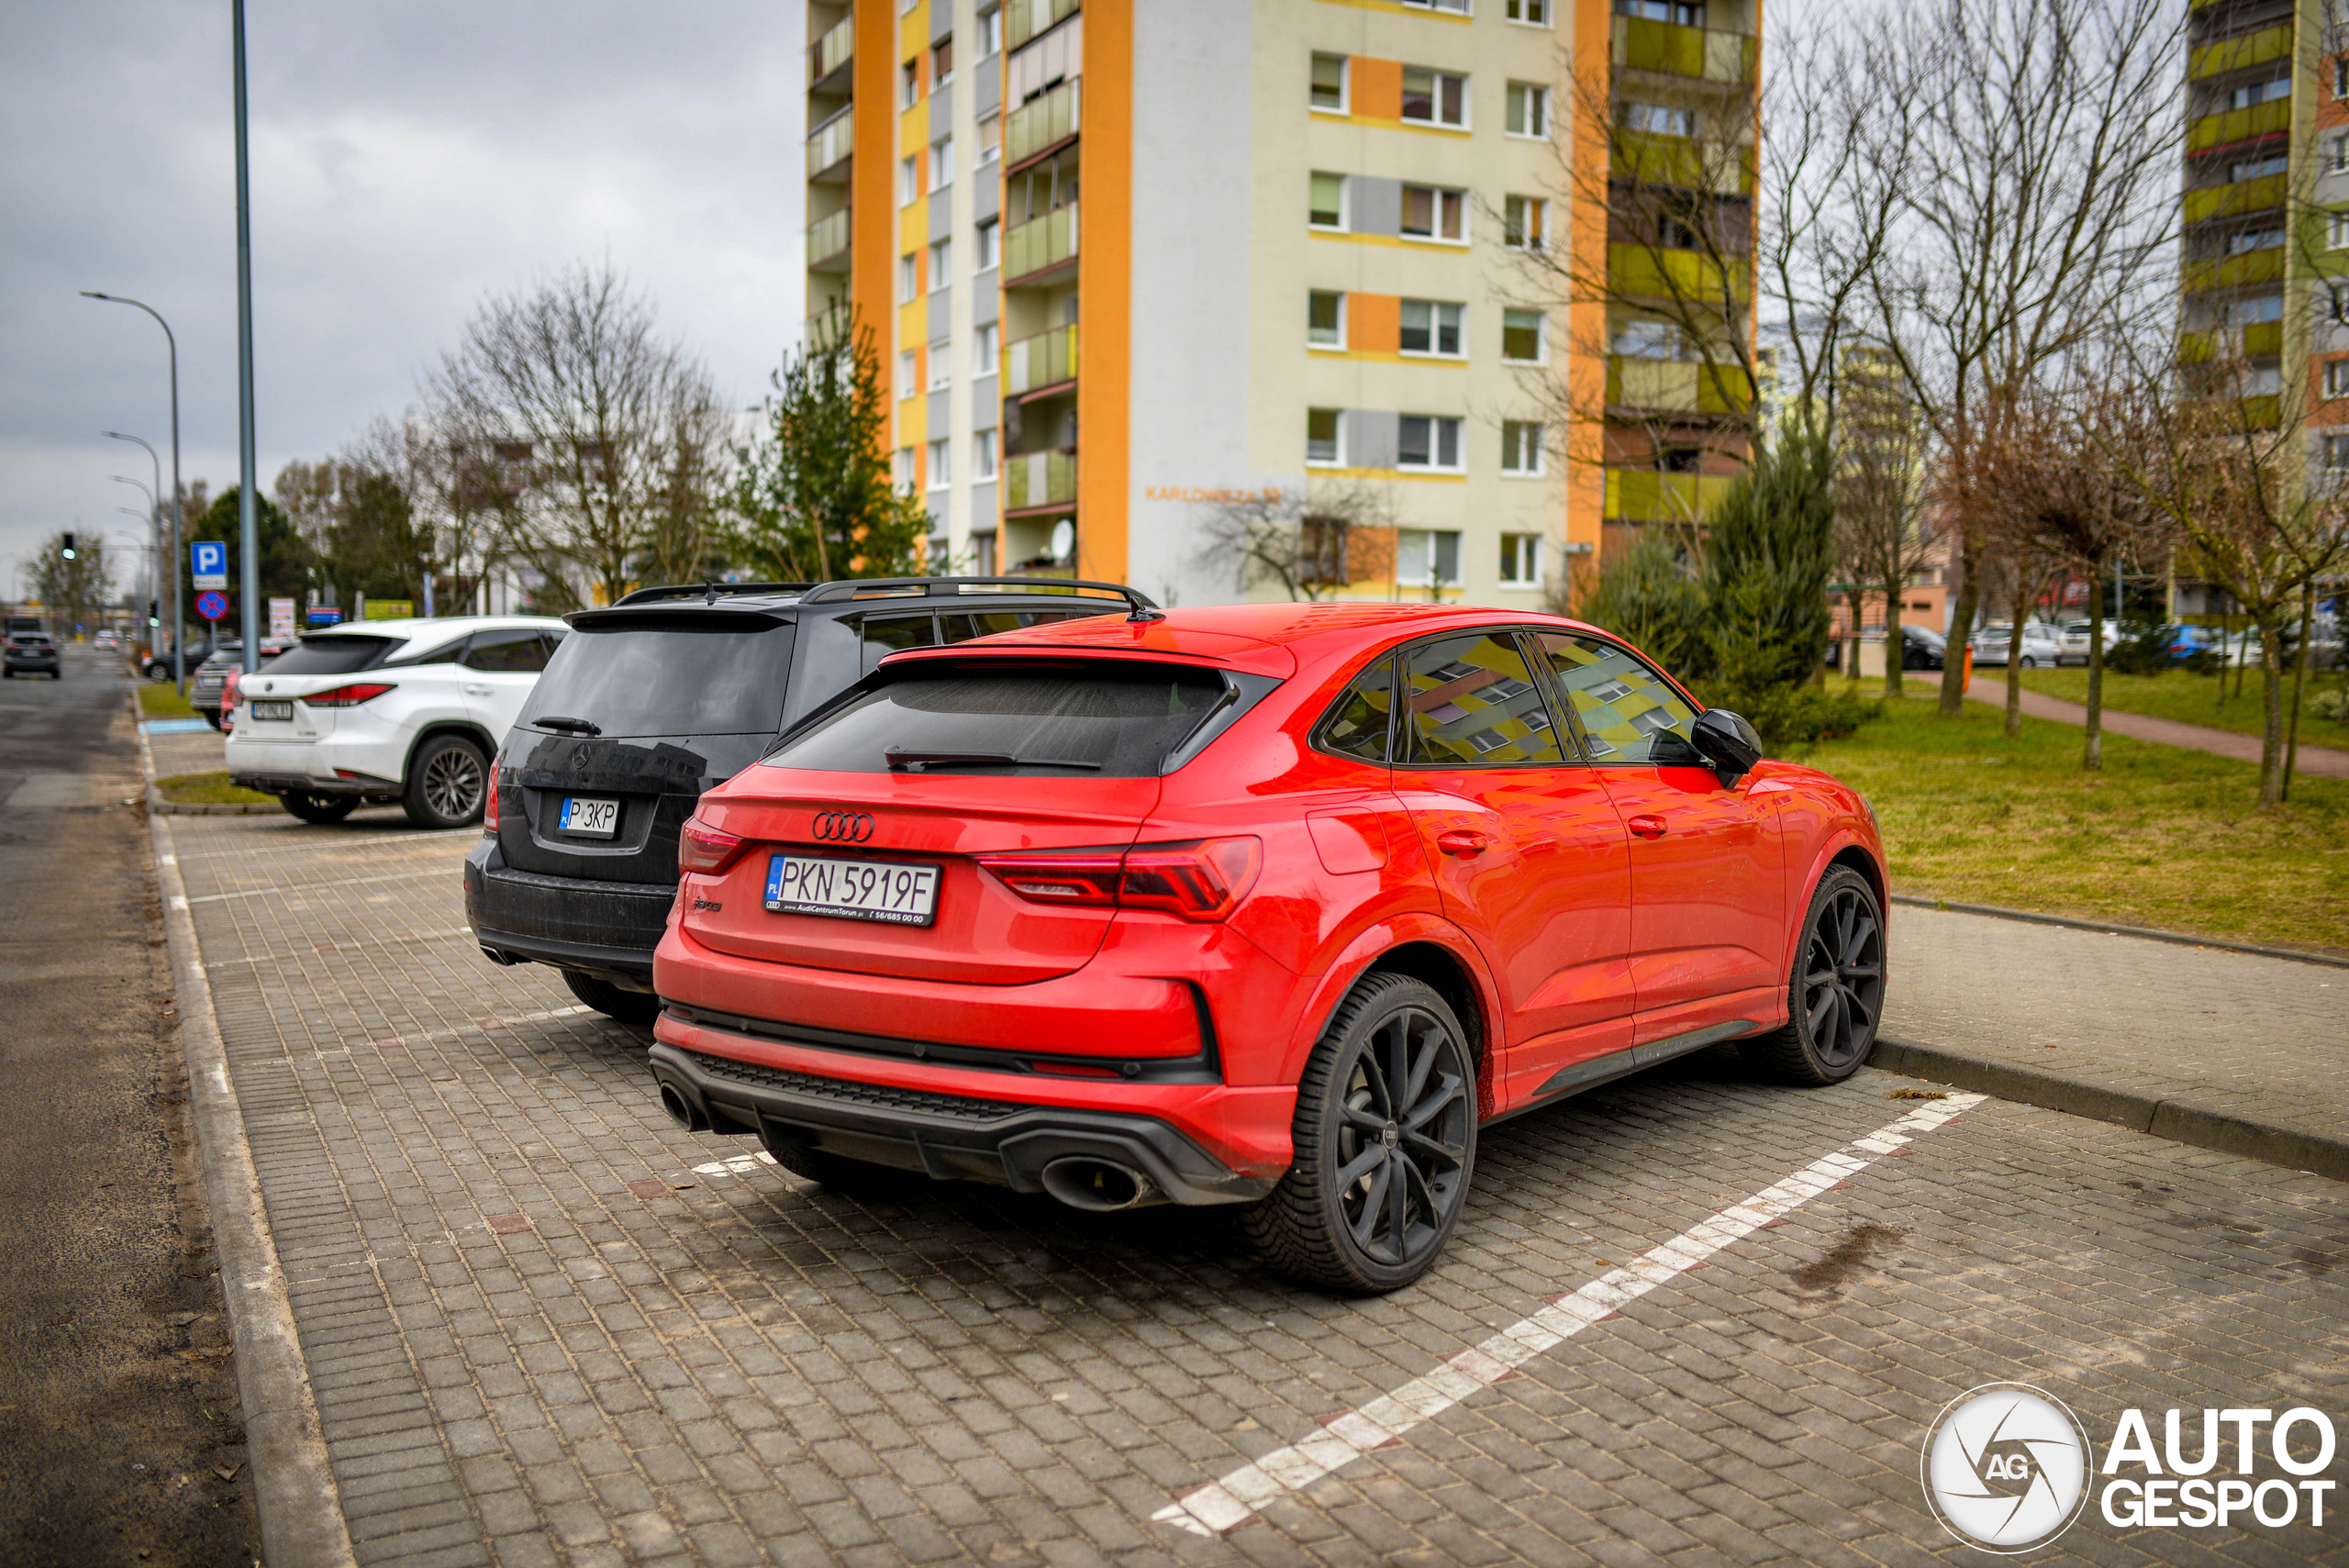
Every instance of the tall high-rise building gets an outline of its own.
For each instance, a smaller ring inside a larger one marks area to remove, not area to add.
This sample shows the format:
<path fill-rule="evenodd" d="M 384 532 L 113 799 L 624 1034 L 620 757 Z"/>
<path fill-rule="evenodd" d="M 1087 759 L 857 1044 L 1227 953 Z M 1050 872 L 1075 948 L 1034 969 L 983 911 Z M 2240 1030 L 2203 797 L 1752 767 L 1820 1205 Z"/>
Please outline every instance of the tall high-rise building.
<path fill-rule="evenodd" d="M 807 268 L 811 333 L 842 300 L 874 331 L 894 399 L 891 442 L 899 477 L 930 505 L 933 566 L 1122 579 L 1175 603 L 1219 602 L 1275 591 L 1245 561 L 1240 531 L 1251 514 L 1301 527 L 1291 573 L 1330 597 L 1464 597 L 1531 606 L 1618 523 L 1687 517 L 1743 455 L 1718 391 L 1639 299 L 1638 277 L 1681 266 L 1611 200 L 1608 161 L 1632 134 L 1652 187 L 1677 143 L 1741 122 L 1755 83 L 1754 0 L 810 0 Z M 1690 195 L 1708 209 L 1751 199 L 1735 177 Z"/>

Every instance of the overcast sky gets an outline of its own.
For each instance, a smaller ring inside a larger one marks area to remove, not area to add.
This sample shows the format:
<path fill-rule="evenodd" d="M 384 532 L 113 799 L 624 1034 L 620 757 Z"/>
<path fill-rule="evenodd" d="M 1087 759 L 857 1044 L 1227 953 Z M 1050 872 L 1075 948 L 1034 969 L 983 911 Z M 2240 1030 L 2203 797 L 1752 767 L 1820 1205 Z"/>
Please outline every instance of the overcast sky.
<path fill-rule="evenodd" d="M 676 5 L 376 0 L 369 5 L 248 0 L 259 473 L 264 489 L 285 461 L 331 454 L 373 417 L 412 406 L 419 375 L 488 291 L 508 291 L 574 259 L 609 257 L 654 303 L 662 328 L 705 355 L 730 401 L 753 403 L 802 316 L 803 7 L 796 0 L 691 0 Z M 150 476 L 146 455 L 100 430 L 145 436 L 170 464 L 165 343 L 141 312 L 77 297 L 87 288 L 143 299 L 168 317 L 180 339 L 183 475 L 222 490 L 237 481 L 235 238 L 228 0 L 17 0 L 0 8 L 0 573 L 59 528 L 137 530 L 144 498 L 109 475 Z"/>

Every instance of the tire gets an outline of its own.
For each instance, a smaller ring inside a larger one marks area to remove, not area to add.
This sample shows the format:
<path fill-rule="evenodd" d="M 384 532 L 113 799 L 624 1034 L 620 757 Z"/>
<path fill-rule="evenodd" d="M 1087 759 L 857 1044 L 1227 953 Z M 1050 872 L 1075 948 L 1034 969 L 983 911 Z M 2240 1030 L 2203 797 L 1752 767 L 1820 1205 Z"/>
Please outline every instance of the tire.
<path fill-rule="evenodd" d="M 1883 918 L 1875 891 L 1865 877 L 1847 866 L 1835 866 L 1823 877 L 1806 912 L 1788 985 L 1789 1021 L 1781 1030 L 1739 1042 L 1748 1063 L 1778 1082 L 1814 1088 L 1842 1082 L 1858 1070 L 1873 1047 L 1881 1018 L 1887 972 Z"/>
<path fill-rule="evenodd" d="M 1433 1264 L 1457 1222 L 1473 1176 L 1476 1128 L 1476 1083 L 1464 1030 L 1446 1001 L 1428 984 L 1407 976 L 1385 973 L 1369 977 L 1341 1004 L 1302 1073 L 1294 1122 L 1294 1162 L 1271 1195 L 1242 1215 L 1242 1225 L 1260 1257 L 1272 1268 L 1306 1285 L 1344 1294 L 1381 1294 L 1409 1284 Z M 1399 1117 L 1388 1084 L 1398 1077 L 1407 1082 Z"/>
<path fill-rule="evenodd" d="M 2038 666 L 2035 656 L 2024 655 L 2020 662 L 2021 669 L 2034 669 Z"/>
<path fill-rule="evenodd" d="M 460 734 L 442 734 L 429 739 L 411 755 L 401 802 L 411 822 L 420 828 L 440 829 L 460 828 L 481 820 L 485 796 L 489 761 L 476 743 Z"/>
<path fill-rule="evenodd" d="M 357 798 L 350 795 L 317 794 L 286 794 L 278 797 L 284 810 L 306 823 L 316 825 L 329 825 L 340 822 L 349 817 L 359 804 Z"/>
<path fill-rule="evenodd" d="M 595 977 L 567 970 L 562 972 L 565 983 L 573 995 L 584 1005 L 619 1022 L 636 1026 L 650 1026 L 657 1017 L 662 1006 L 657 997 L 650 994 L 632 992 Z"/>

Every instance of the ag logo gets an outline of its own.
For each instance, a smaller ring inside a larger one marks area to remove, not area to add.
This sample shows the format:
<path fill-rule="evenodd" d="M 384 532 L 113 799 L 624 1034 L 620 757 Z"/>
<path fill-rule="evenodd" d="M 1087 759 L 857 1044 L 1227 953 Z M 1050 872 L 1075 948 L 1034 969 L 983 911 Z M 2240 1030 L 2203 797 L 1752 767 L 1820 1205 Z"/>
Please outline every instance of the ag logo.
<path fill-rule="evenodd" d="M 1996 1383 L 1973 1389 L 1943 1408 L 1926 1437 L 1920 1471 L 1925 1493 L 1937 1519 L 1961 1540 L 1986 1551 L 2012 1555 L 2052 1542 L 2076 1519 L 2087 1503 L 2092 1456 L 2085 1431 L 2066 1407 L 2040 1389 L 2020 1383 Z"/>

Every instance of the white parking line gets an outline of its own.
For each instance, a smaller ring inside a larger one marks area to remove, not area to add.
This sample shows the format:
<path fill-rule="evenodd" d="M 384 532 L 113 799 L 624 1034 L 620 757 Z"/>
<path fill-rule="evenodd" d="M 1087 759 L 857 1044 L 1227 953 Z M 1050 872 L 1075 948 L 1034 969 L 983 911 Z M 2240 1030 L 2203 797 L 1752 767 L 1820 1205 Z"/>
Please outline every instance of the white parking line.
<path fill-rule="evenodd" d="M 384 1048 L 409 1047 L 511 1026 L 515 1024 L 574 1017 L 595 1010 L 584 1005 L 491 1018 L 412 1036 L 382 1037 L 368 1042 Z"/>
<path fill-rule="evenodd" d="M 1152 1515 L 1152 1520 L 1203 1536 L 1218 1535 L 1249 1520 L 1265 1502 L 1308 1486 L 1455 1405 L 1727 1247 L 1987 1099 L 1987 1095 L 1960 1093 L 1906 1115 L 1652 1249 L 1628 1267 L 1611 1270 L 1386 1396 L 1326 1422 L 1321 1434 L 1262 1456 L 1182 1496 Z"/>
<path fill-rule="evenodd" d="M 740 1175 L 751 1173 L 763 1166 L 773 1167 L 779 1163 L 774 1157 L 763 1149 L 749 1154 L 698 1165 L 692 1168 L 694 1173 L 706 1176 L 727 1174 Z"/>
<path fill-rule="evenodd" d="M 439 877 L 448 878 L 458 874 L 451 867 L 443 866 L 429 871 L 383 874 L 373 876 L 271 885 L 195 896 L 188 901 L 192 904 L 215 902 L 234 898 L 272 895 L 303 894 L 317 889 Z"/>

